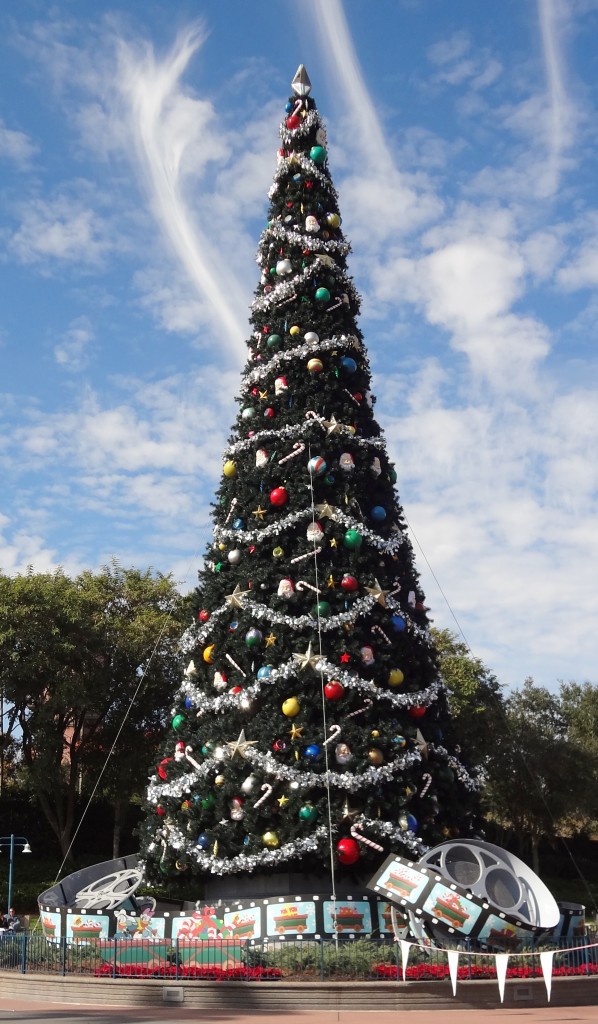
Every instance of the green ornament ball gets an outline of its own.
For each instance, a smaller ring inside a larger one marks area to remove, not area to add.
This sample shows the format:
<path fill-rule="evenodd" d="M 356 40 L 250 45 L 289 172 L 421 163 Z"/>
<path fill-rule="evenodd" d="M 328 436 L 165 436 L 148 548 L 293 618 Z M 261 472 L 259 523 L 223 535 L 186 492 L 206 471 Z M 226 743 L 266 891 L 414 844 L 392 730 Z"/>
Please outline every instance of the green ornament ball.
<path fill-rule="evenodd" d="M 318 616 L 323 618 L 327 618 L 331 615 L 332 611 L 330 604 L 326 601 L 321 601 L 314 605 L 312 610 L 312 614 L 317 618 Z"/>
<path fill-rule="evenodd" d="M 363 542 L 363 538 L 359 531 L 352 529 L 346 530 L 343 540 L 344 546 L 350 550 L 359 550 Z"/>
<path fill-rule="evenodd" d="M 280 335 L 276 334 L 273 334 L 268 336 L 266 344 L 268 349 L 276 351 L 280 348 L 282 340 Z"/>
<path fill-rule="evenodd" d="M 327 156 L 327 152 L 324 147 L 318 145 L 311 148 L 309 155 L 311 160 L 315 163 L 319 165 L 323 164 L 326 160 Z"/>
<path fill-rule="evenodd" d="M 185 716 L 181 714 L 176 714 L 172 720 L 172 728 L 176 730 L 181 728 L 185 721 Z"/>
<path fill-rule="evenodd" d="M 308 803 L 301 807 L 298 813 L 299 819 L 304 822 L 309 824 L 316 821 L 318 814 L 317 809 L 312 804 Z"/>
<path fill-rule="evenodd" d="M 397 481 L 397 474 L 395 469 L 394 468 L 390 470 L 389 475 L 390 480 L 394 485 Z"/>
<path fill-rule="evenodd" d="M 328 289 L 324 287 L 318 287 L 315 292 L 315 297 L 316 301 L 322 302 L 326 302 L 330 300 L 330 293 Z"/>
<path fill-rule="evenodd" d="M 215 802 L 215 798 L 212 794 L 208 794 L 207 796 L 201 799 L 201 808 L 205 810 L 209 810 L 214 806 Z"/>

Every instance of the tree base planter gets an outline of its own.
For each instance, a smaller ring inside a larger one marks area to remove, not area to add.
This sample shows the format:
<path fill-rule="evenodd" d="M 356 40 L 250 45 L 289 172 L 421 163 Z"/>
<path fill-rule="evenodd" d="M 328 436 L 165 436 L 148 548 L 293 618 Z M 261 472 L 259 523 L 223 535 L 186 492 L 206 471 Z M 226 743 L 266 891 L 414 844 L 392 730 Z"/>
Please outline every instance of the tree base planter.
<path fill-rule="evenodd" d="M 457 995 L 453 997 L 449 980 L 438 982 L 385 982 L 299 983 L 282 980 L 274 982 L 231 981 L 226 983 L 206 981 L 174 981 L 170 979 L 53 977 L 2 972 L 3 999 L 33 1002 L 79 1004 L 104 1007 L 108 1004 L 131 1007 L 150 1006 L 160 1007 L 173 998 L 173 989 L 182 992 L 182 999 L 177 994 L 177 1005 L 198 1011 L 234 1010 L 249 1014 L 281 1011 L 281 1007 L 293 1007 L 293 1012 L 322 1011 L 392 1012 L 414 1010 L 436 1011 L 497 1009 L 501 1007 L 496 981 L 458 982 Z M 550 1006 L 594 1006 L 598 1001 L 598 978 L 553 979 Z M 546 990 L 542 980 L 507 981 L 503 1007 L 519 1010 L 547 1006 Z"/>

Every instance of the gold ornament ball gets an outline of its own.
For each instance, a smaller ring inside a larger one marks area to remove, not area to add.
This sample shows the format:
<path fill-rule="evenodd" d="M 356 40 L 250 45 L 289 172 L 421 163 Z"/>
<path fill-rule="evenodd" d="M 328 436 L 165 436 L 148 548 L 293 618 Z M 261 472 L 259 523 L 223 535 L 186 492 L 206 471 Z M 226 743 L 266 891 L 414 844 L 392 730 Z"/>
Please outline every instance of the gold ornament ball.
<path fill-rule="evenodd" d="M 300 332 L 300 327 L 296 325 L 292 325 L 288 333 L 292 336 L 297 336 Z"/>
<path fill-rule="evenodd" d="M 224 785 L 225 781 L 225 776 L 220 774 L 216 776 L 214 781 L 216 786 L 220 786 Z"/>
<path fill-rule="evenodd" d="M 338 214 L 334 213 L 329 213 L 326 217 L 328 225 L 334 229 L 338 228 L 340 225 L 340 218 Z"/>
<path fill-rule="evenodd" d="M 223 469 L 224 476 L 229 479 L 233 479 L 237 474 L 237 470 L 235 462 L 231 460 L 227 460 L 224 464 Z"/>
<path fill-rule="evenodd" d="M 275 849 L 280 845 L 280 841 L 278 835 L 274 832 L 269 831 L 262 835 L 262 839 L 263 845 L 269 848 Z"/>
<path fill-rule="evenodd" d="M 370 735 L 371 735 L 372 738 L 378 738 L 380 734 L 378 730 L 372 730 Z"/>
<path fill-rule="evenodd" d="M 352 425 L 347 425 L 349 424 L 345 425 L 346 430 L 351 434 L 355 434 L 356 432 L 356 428 Z"/>
<path fill-rule="evenodd" d="M 289 697 L 283 702 L 282 707 L 283 714 L 288 717 L 292 718 L 299 714 L 300 708 L 299 702 L 296 696 Z"/>
<path fill-rule="evenodd" d="M 219 551 L 223 551 L 226 549 L 226 545 L 223 543 L 219 543 L 218 545 L 218 549 Z"/>
<path fill-rule="evenodd" d="M 203 652 L 203 659 L 206 663 L 211 664 L 214 662 L 214 657 L 215 645 L 211 644 L 206 647 Z"/>
<path fill-rule="evenodd" d="M 280 558 L 284 557 L 284 550 L 279 546 L 278 546 L 273 549 L 272 554 L 274 558 Z"/>
<path fill-rule="evenodd" d="M 381 765 L 384 761 L 384 756 L 381 750 L 377 748 L 371 748 L 368 753 L 368 757 L 371 763 L 377 766 Z"/>
<path fill-rule="evenodd" d="M 399 669 L 395 668 L 389 671 L 388 683 L 392 686 L 398 686 L 402 684 L 405 678 L 403 672 Z"/>

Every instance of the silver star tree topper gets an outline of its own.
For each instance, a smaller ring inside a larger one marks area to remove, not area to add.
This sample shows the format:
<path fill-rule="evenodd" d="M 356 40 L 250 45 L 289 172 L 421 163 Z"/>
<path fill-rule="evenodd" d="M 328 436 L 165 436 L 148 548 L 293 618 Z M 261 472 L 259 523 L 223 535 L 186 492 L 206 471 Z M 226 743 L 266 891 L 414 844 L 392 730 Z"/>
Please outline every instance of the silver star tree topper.
<path fill-rule="evenodd" d="M 293 91 L 297 96 L 302 97 L 308 96 L 311 90 L 311 82 L 304 65 L 300 64 L 294 77 L 291 84 Z"/>

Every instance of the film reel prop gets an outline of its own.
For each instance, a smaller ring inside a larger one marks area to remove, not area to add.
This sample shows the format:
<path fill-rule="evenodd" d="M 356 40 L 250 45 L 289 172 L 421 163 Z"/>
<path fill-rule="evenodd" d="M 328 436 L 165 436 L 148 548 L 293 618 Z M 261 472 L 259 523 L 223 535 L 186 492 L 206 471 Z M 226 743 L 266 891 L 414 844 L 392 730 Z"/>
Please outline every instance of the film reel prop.
<path fill-rule="evenodd" d="M 417 863 L 391 854 L 367 885 L 408 913 L 412 931 L 420 941 L 427 935 L 439 941 L 446 937 L 474 939 L 482 944 L 507 951 L 517 950 L 532 934 L 553 930 L 560 918 L 558 905 L 544 883 L 518 858 L 497 846 L 477 840 L 447 842 L 429 851 Z"/>

